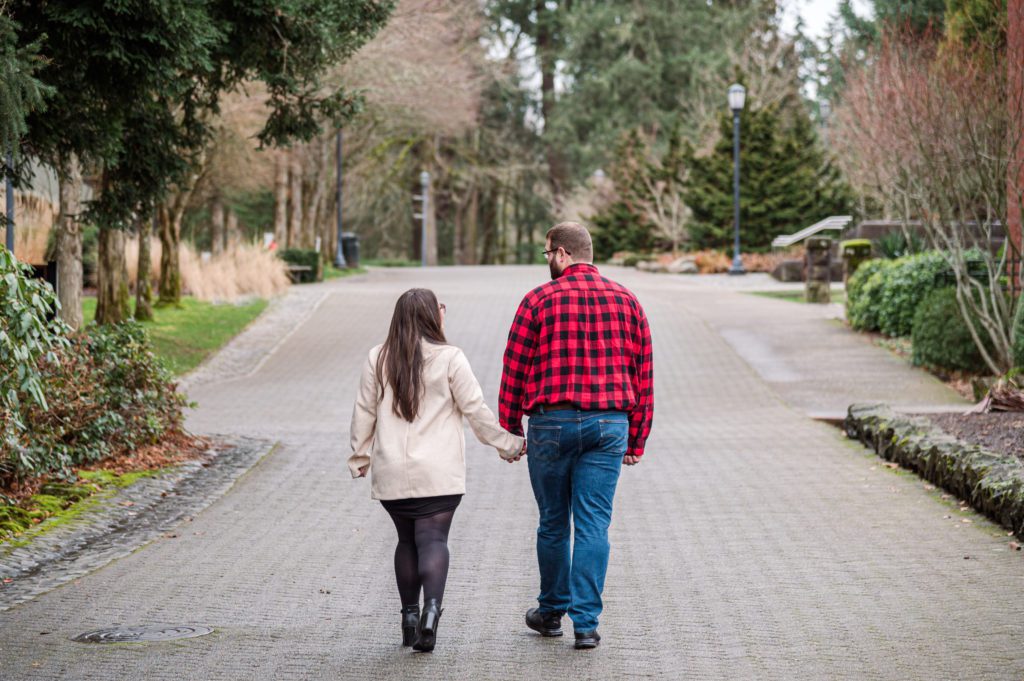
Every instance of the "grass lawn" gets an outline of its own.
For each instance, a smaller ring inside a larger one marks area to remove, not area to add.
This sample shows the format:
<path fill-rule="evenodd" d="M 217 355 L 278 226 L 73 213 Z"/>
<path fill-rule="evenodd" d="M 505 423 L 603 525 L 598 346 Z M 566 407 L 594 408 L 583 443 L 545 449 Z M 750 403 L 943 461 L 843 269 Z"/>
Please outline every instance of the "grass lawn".
<path fill-rule="evenodd" d="M 179 376 L 191 370 L 241 331 L 265 309 L 268 304 L 267 300 L 256 300 L 242 305 L 214 304 L 190 298 L 183 298 L 180 307 L 154 308 L 154 321 L 144 323 L 155 353 L 175 376 Z M 96 298 L 83 298 L 84 320 L 88 323 L 95 318 Z"/>
<path fill-rule="evenodd" d="M 324 268 L 323 275 L 324 280 L 328 280 L 346 277 L 364 273 L 367 271 L 365 267 L 339 269 L 330 264 L 326 264 Z"/>
<path fill-rule="evenodd" d="M 799 290 L 793 291 L 766 291 L 752 292 L 754 295 L 801 303 L 806 303 L 804 291 Z M 845 289 L 833 288 L 831 292 L 831 299 L 833 303 L 845 304 L 846 300 L 846 294 Z"/>

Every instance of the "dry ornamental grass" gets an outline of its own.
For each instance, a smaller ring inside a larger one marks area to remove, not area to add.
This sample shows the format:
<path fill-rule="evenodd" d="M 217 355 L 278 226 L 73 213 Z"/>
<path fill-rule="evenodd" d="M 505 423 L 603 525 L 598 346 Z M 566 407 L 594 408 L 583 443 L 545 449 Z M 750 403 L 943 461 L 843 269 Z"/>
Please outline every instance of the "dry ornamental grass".
<path fill-rule="evenodd" d="M 285 291 L 289 285 L 286 266 L 274 253 L 256 245 L 238 243 L 205 261 L 189 244 L 182 244 L 180 248 L 180 266 L 184 291 L 198 299 L 213 302 L 234 302 L 248 298 L 269 298 Z M 138 240 L 130 239 L 126 245 L 129 279 L 133 287 L 137 278 Z M 151 243 L 151 278 L 155 289 L 159 278 L 161 244 L 154 239 Z"/>

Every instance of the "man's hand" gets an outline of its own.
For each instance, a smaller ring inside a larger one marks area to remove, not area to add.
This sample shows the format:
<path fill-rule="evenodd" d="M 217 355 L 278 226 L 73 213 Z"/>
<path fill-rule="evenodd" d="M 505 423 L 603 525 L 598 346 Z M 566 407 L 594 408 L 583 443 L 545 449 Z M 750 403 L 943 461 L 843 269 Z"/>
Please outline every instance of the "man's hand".
<path fill-rule="evenodd" d="M 522 457 L 526 455 L 527 446 L 525 439 L 523 445 L 523 446 L 520 452 L 516 457 L 512 458 L 504 459 L 509 463 L 518 462 Z"/>
<path fill-rule="evenodd" d="M 623 463 L 624 465 L 631 466 L 636 464 L 640 462 L 641 457 L 637 456 L 632 456 L 628 455 L 624 456 Z"/>

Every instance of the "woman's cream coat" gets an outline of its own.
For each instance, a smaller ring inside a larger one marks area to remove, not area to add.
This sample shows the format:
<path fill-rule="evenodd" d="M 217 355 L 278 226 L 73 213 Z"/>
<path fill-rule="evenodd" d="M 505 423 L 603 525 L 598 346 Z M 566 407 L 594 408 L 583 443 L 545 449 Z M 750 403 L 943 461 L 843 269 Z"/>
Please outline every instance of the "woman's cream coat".
<path fill-rule="evenodd" d="M 348 462 L 353 477 L 358 477 L 360 468 L 370 463 L 372 498 L 387 500 L 465 493 L 465 440 L 463 422 L 464 415 L 481 443 L 495 447 L 504 458 L 515 458 L 522 449 L 523 439 L 504 430 L 484 401 L 481 389 L 463 352 L 455 346 L 434 344 L 423 341 L 423 391 L 416 419 L 411 424 L 393 412 L 393 393 L 385 381 L 382 399 L 375 366 L 382 346 L 372 348 L 364 366 L 352 417 L 350 432 L 353 453 Z"/>

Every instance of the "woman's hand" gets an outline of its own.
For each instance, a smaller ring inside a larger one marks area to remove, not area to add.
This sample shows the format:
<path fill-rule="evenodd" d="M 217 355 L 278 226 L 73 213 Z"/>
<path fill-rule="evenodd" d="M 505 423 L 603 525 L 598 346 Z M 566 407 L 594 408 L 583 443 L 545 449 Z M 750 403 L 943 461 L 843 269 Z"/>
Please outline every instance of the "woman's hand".
<path fill-rule="evenodd" d="M 512 463 L 520 460 L 524 456 L 526 455 L 527 447 L 526 440 L 524 439 L 522 447 L 520 451 L 516 456 L 511 458 L 507 458 L 503 457 L 507 462 Z"/>

